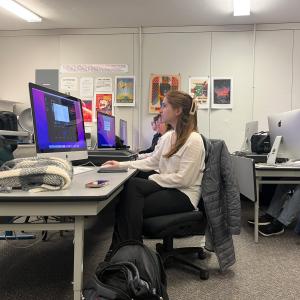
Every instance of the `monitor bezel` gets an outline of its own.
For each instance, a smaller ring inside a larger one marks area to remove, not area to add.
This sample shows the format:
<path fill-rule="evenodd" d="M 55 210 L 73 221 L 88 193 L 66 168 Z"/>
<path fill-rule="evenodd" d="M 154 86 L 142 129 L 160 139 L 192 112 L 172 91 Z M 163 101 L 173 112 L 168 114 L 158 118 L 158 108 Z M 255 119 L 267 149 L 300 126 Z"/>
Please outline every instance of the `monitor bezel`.
<path fill-rule="evenodd" d="M 38 143 L 37 130 L 36 122 L 37 122 L 32 90 L 37 89 L 43 92 L 55 95 L 56 96 L 65 98 L 73 101 L 80 102 L 80 107 L 82 118 L 82 123 L 84 134 L 85 132 L 85 126 L 83 118 L 82 103 L 81 99 L 77 98 L 73 96 L 62 93 L 48 88 L 31 82 L 29 82 L 29 90 L 32 113 L 33 123 L 35 136 L 35 140 L 36 152 L 38 156 L 47 157 L 53 156 L 62 157 L 64 152 L 65 153 L 64 157 L 69 160 L 76 160 L 77 156 L 87 157 L 87 145 L 85 135 L 84 136 L 85 148 L 63 148 L 47 149 L 46 153 L 45 150 L 41 150 Z"/>
<path fill-rule="evenodd" d="M 114 146 L 104 146 L 99 144 L 98 131 L 99 114 L 103 115 L 104 116 L 109 117 L 114 119 L 114 132 L 116 137 L 115 122 L 115 116 L 113 115 L 108 114 L 104 113 L 99 110 L 97 110 L 97 127 L 96 125 L 97 131 L 96 130 L 97 134 L 97 145 L 99 149 L 116 149 L 116 140 L 114 140 Z"/>
<path fill-rule="evenodd" d="M 128 144 L 128 124 L 127 120 L 121 119 L 119 121 L 119 130 L 120 138 L 122 141 L 121 132 L 121 125 L 123 121 L 126 125 L 126 142 L 123 140 L 124 145 L 127 146 Z"/>

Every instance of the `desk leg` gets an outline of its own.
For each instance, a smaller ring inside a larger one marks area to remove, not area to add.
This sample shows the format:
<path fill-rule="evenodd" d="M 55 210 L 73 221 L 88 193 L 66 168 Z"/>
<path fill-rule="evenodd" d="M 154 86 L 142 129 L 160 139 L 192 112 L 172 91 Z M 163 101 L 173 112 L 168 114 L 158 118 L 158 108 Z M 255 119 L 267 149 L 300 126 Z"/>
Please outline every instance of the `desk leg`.
<path fill-rule="evenodd" d="M 259 210 L 259 180 L 257 177 L 256 182 L 256 199 L 255 204 L 254 221 L 254 240 L 257 244 L 258 242 L 258 228 Z"/>
<path fill-rule="evenodd" d="M 84 217 L 82 216 L 76 216 L 75 219 L 74 241 L 74 275 L 73 273 L 74 281 L 73 286 L 74 296 L 74 300 L 80 300 L 81 298 L 82 285 L 83 267 L 83 258 L 84 236 Z"/>

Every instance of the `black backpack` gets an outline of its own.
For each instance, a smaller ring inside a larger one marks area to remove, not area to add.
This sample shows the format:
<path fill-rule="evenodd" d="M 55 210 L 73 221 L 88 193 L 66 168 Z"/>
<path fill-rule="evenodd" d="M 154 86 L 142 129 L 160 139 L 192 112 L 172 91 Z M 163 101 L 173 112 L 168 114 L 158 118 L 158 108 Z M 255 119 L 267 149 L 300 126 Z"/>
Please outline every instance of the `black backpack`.
<path fill-rule="evenodd" d="M 140 242 L 136 241 L 127 241 L 120 244 L 113 252 L 110 257 L 110 261 L 100 263 L 97 268 L 96 273 L 93 277 L 87 284 L 83 292 L 84 299 L 89 300 L 133 300 L 169 300 L 166 289 L 166 275 L 159 255 Z"/>
<path fill-rule="evenodd" d="M 271 147 L 270 136 L 268 132 L 261 131 L 252 135 L 251 140 L 251 151 L 258 154 L 267 153 L 269 153 L 271 149 Z"/>

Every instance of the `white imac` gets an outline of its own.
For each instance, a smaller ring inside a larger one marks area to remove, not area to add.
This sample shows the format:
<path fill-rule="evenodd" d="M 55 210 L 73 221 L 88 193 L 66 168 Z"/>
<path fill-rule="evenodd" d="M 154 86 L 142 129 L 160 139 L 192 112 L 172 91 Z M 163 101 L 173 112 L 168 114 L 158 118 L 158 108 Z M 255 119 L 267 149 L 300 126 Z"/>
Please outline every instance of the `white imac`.
<path fill-rule="evenodd" d="M 126 146 L 128 145 L 127 134 L 127 121 L 126 121 L 122 119 L 120 119 L 120 138 L 123 142 L 123 145 Z"/>
<path fill-rule="evenodd" d="M 57 157 L 69 160 L 70 161 L 79 160 L 88 158 L 87 147 L 85 136 L 84 124 L 81 103 L 80 99 L 37 85 L 33 83 L 29 83 L 29 88 L 32 111 L 37 156 L 42 157 Z"/>
<path fill-rule="evenodd" d="M 272 149 L 275 147 L 272 147 L 271 153 L 277 151 L 277 158 L 286 158 L 292 160 L 300 160 L 300 109 L 296 109 L 298 110 L 294 110 L 278 114 L 275 114 L 268 117 L 268 121 L 270 136 L 270 140 L 272 145 L 274 146 L 274 142 L 277 136 L 282 138 L 277 139 L 280 143 L 276 149 Z"/>
<path fill-rule="evenodd" d="M 245 126 L 245 131 L 244 140 L 241 151 L 250 153 L 252 152 L 251 147 L 251 139 L 252 135 L 258 132 L 258 121 L 250 121 L 252 122 L 247 122 Z"/>

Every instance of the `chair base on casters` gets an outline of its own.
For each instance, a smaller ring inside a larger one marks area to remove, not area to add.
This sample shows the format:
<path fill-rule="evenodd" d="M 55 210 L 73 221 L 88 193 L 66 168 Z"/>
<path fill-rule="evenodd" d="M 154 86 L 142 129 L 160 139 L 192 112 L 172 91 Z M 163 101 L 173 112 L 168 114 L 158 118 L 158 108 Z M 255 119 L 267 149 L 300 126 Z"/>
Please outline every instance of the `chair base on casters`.
<path fill-rule="evenodd" d="M 163 263 L 166 268 L 170 266 L 173 262 L 175 263 L 177 262 L 190 267 L 199 273 L 200 279 L 205 280 L 209 279 L 209 272 L 205 269 L 198 266 L 194 264 L 184 257 L 184 255 L 189 254 L 197 254 L 199 259 L 205 259 L 206 255 L 202 247 L 191 247 L 179 248 L 177 249 L 173 247 L 173 237 L 165 237 L 163 240 L 163 244 L 161 243 L 156 244 L 156 250 L 160 255 L 162 259 Z"/>

